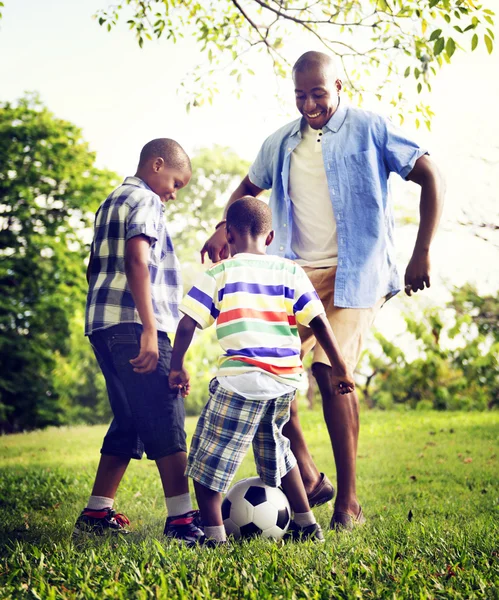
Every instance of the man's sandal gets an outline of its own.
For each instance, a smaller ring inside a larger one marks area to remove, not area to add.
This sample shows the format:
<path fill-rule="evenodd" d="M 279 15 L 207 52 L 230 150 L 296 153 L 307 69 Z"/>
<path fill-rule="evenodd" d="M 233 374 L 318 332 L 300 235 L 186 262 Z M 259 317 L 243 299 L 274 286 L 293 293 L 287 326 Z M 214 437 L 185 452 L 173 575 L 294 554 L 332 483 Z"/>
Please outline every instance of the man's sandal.
<path fill-rule="evenodd" d="M 338 531 L 351 531 L 355 526 L 364 524 L 366 521 L 361 507 L 359 507 L 359 513 L 355 516 L 345 512 L 339 511 L 335 511 L 332 517 L 330 524 L 330 529 Z"/>
<path fill-rule="evenodd" d="M 324 473 L 320 473 L 320 480 L 316 487 L 307 496 L 310 507 L 318 506 L 323 504 L 333 499 L 335 492 L 334 488 L 331 482 L 328 478 Z"/>

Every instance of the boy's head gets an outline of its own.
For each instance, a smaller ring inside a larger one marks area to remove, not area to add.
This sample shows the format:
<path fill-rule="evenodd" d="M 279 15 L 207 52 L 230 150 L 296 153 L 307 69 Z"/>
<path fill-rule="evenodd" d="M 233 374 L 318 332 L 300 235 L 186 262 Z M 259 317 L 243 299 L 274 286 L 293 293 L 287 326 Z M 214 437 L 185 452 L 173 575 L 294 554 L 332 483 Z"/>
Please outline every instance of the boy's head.
<path fill-rule="evenodd" d="M 141 150 L 139 164 L 136 173 L 164 202 L 175 199 L 177 191 L 188 184 L 192 174 L 192 170 L 189 157 L 180 145 L 174 140 L 167 138 L 158 138 L 147 143 Z"/>
<path fill-rule="evenodd" d="M 226 219 L 227 239 L 233 254 L 239 252 L 248 251 L 252 248 L 259 249 L 264 252 L 266 247 L 272 242 L 274 235 L 272 228 L 272 213 L 270 207 L 264 202 L 251 196 L 245 196 L 231 204 L 228 210 Z"/>

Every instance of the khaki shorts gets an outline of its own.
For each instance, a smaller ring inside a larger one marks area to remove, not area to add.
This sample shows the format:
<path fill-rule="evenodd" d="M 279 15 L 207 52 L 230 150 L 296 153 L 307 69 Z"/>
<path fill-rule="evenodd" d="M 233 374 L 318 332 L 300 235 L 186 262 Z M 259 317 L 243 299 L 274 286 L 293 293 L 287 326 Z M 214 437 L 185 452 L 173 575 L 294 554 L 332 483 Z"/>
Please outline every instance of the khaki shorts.
<path fill-rule="evenodd" d="M 339 308 L 334 305 L 334 285 L 337 266 L 325 268 L 311 268 L 303 267 L 323 303 L 327 316 L 339 345 L 344 359 L 353 374 L 360 357 L 365 339 L 380 308 L 385 303 L 385 298 L 380 299 L 375 306 L 366 309 L 348 308 Z M 320 344 L 316 344 L 316 340 L 310 328 L 298 325 L 298 329 L 301 340 L 301 354 L 303 358 L 314 347 L 313 361 L 329 365 L 331 364 Z"/>

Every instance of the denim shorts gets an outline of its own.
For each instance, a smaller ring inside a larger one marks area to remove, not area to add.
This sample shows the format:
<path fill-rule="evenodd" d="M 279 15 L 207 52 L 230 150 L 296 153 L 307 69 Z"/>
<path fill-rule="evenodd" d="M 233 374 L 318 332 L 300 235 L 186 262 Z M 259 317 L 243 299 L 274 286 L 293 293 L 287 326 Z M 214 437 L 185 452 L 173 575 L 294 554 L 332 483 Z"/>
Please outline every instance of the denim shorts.
<path fill-rule="evenodd" d="M 89 338 L 99 365 L 105 378 L 109 399 L 114 418 L 104 439 L 101 454 L 114 455 L 140 459 L 145 451 L 148 458 L 155 460 L 182 451 L 186 452 L 185 411 L 183 398 L 174 390 L 170 390 L 168 383 L 172 346 L 166 333 L 158 332 L 159 359 L 155 372 L 146 375 L 135 373 L 129 361 L 139 355 L 142 326 L 134 323 L 124 323 L 93 332 Z"/>

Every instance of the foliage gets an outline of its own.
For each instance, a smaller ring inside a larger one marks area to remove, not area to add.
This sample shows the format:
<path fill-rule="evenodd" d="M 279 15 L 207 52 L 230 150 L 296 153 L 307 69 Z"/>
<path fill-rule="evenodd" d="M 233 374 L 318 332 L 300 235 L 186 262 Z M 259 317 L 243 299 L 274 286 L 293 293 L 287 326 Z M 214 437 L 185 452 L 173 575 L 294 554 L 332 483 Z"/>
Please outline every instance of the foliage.
<path fill-rule="evenodd" d="M 88 540 L 78 544 L 70 542 L 73 523 L 87 501 L 105 427 L 59 428 L 2 438 L 0 461 L 0 598 L 63 598 L 88 600 L 106 598 L 230 599 L 361 598 L 496 598 L 499 585 L 497 546 L 499 523 L 497 517 L 498 462 L 497 441 L 499 413 L 385 413 L 369 411 L 362 414 L 363 432 L 360 439 L 358 467 L 358 490 L 368 520 L 366 525 L 345 536 L 327 530 L 333 507 L 326 505 L 313 510 L 326 532 L 326 544 L 253 541 L 212 550 L 186 548 L 162 537 L 165 509 L 158 472 L 150 461 L 132 462 L 117 494 L 117 508 L 131 518 L 133 534 L 121 539 Z M 302 422 L 305 437 L 320 468 L 332 477 L 335 469 L 327 429 L 320 411 L 303 411 Z M 251 455 L 246 457 L 238 473 L 239 479 L 256 473 Z M 196 419 L 187 419 L 188 435 L 192 434 Z"/>
<path fill-rule="evenodd" d="M 197 151 L 192 159 L 192 176 L 188 186 L 180 191 L 175 202 L 167 203 L 167 216 L 169 227 L 175 242 L 175 250 L 182 266 L 188 285 L 192 277 L 192 269 L 200 271 L 200 249 L 220 219 L 230 194 L 239 184 L 248 171 L 249 163 L 241 158 L 230 148 L 215 145 L 211 148 L 202 148 Z"/>
<path fill-rule="evenodd" d="M 420 317 L 405 315 L 407 329 L 413 338 L 412 350 L 418 350 L 418 357 L 410 360 L 402 349 L 379 333 L 375 336 L 380 345 L 383 354 L 367 351 L 370 371 L 362 390 L 367 405 L 390 409 L 394 405 L 406 404 L 413 408 L 423 409 L 433 407 L 439 409 L 484 409 L 499 405 L 499 331 L 498 327 L 499 295 L 481 297 L 470 284 L 454 290 L 448 316 L 433 308 L 426 309 Z"/>
<path fill-rule="evenodd" d="M 81 239 L 81 230 L 89 225 L 89 211 L 95 209 L 114 177 L 112 173 L 96 169 L 94 165 L 95 157 L 81 137 L 81 131 L 72 124 L 54 117 L 35 95 L 28 95 L 16 103 L 0 104 L 0 289 L 0 431 L 13 431 L 25 428 L 60 422 L 61 408 L 58 403 L 53 374 L 57 353 L 67 355 L 70 350 L 70 326 L 74 312 L 82 306 L 85 297 L 84 258 L 88 251 Z"/>
<path fill-rule="evenodd" d="M 263 51 L 268 55 L 275 75 L 282 77 L 289 75 L 297 35 L 303 35 L 312 45 L 319 43 L 324 51 L 338 58 L 344 68 L 348 93 L 360 102 L 365 91 L 369 91 L 379 96 L 389 97 L 401 120 L 412 111 L 417 127 L 422 120 L 429 127 L 433 112 L 423 101 L 412 107 L 403 95 L 404 78 L 411 78 L 419 95 L 424 90 L 431 91 L 431 81 L 443 64 L 450 62 L 456 52 L 475 49 L 482 43 L 491 54 L 494 41 L 494 13 L 487 2 L 478 4 L 471 0 L 329 0 L 308 3 L 301 0 L 211 0 L 204 2 L 192 0 L 123 0 L 97 13 L 98 23 L 111 31 L 123 13 L 140 46 L 147 40 L 163 37 L 176 43 L 182 37 L 193 36 L 207 61 L 207 65 L 199 65 L 182 84 L 188 96 L 187 109 L 212 100 L 216 93 L 220 71 L 227 70 L 235 80 L 234 93 L 240 94 L 243 74 L 254 74 L 247 61 L 257 51 Z M 376 78 L 371 84 L 367 83 L 372 73 Z"/>

